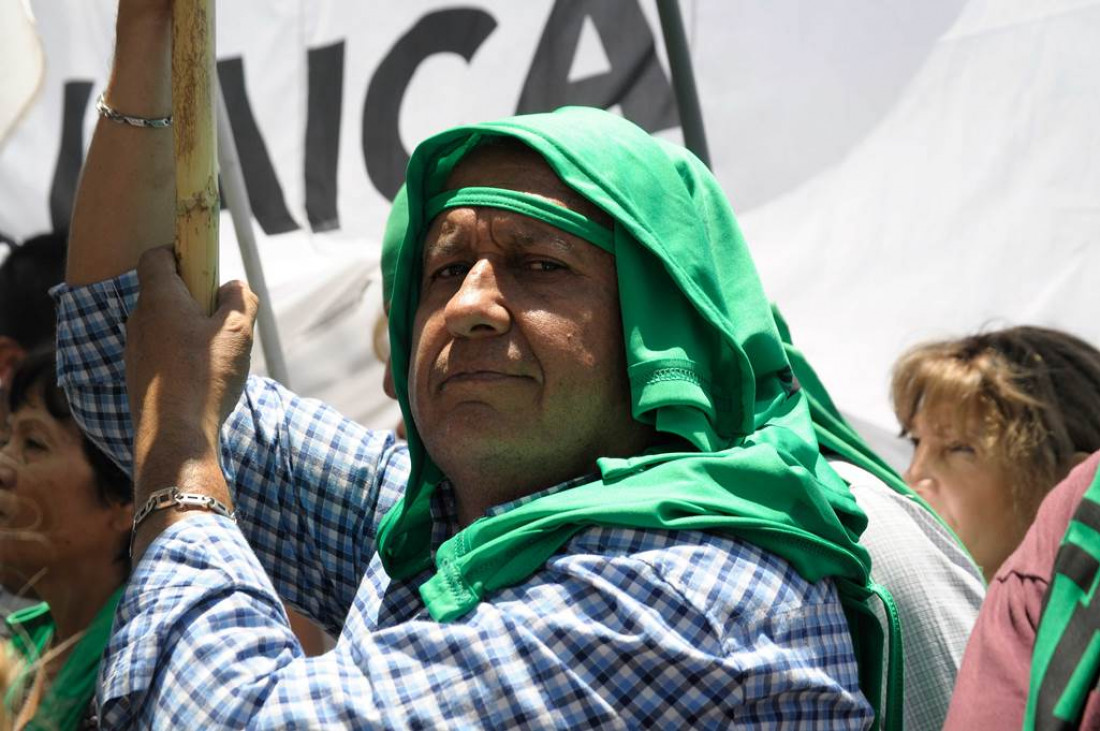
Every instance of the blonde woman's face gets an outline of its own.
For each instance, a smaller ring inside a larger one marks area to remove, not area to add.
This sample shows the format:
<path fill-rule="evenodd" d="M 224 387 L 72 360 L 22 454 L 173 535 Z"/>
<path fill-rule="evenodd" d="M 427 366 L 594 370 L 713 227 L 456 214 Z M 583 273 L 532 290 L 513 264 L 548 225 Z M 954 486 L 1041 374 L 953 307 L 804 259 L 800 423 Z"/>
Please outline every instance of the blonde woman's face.
<path fill-rule="evenodd" d="M 930 418 L 925 410 L 920 410 L 913 420 L 909 433 L 914 449 L 912 460 L 904 476 L 907 483 L 929 503 L 962 540 L 988 581 L 1021 541 L 1027 528 L 1014 509 L 1009 480 L 1004 470 L 978 442 L 975 435 L 963 434 L 956 424 L 949 421 L 942 409 Z"/>

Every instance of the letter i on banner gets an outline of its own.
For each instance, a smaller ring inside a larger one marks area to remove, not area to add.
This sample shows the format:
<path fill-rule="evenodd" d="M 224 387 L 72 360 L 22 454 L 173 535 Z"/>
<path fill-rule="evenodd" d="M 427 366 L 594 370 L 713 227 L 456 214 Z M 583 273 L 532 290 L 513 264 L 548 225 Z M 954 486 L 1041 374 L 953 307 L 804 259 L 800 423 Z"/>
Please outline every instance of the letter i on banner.
<path fill-rule="evenodd" d="M 215 91 L 215 0 L 175 0 L 173 7 L 172 85 L 176 178 L 175 252 L 181 276 L 190 292 L 209 315 L 214 311 L 219 278 L 218 269 L 219 204 L 216 165 L 217 155 L 214 95 Z"/>

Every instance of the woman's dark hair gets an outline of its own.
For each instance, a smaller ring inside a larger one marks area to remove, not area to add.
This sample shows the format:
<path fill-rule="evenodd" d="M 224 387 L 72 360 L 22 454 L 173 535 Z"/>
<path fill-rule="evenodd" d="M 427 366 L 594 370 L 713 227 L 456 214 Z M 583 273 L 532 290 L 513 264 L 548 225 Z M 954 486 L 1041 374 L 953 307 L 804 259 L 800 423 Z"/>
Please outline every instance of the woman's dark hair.
<path fill-rule="evenodd" d="M 11 250 L 0 266 L 0 335 L 12 338 L 26 351 L 52 344 L 56 327 L 56 312 L 48 289 L 64 280 L 67 234 L 62 231 L 31 237 L 21 245 L 8 244 Z"/>
<path fill-rule="evenodd" d="M 51 416 L 60 421 L 68 421 L 73 419 L 67 398 L 56 382 L 56 362 L 53 349 L 34 351 L 25 358 L 16 369 L 11 380 L 8 397 L 10 413 L 14 413 L 37 398 Z M 133 500 L 132 483 L 129 476 L 92 443 L 86 435 L 82 434 L 82 444 L 85 455 L 92 468 L 97 497 L 104 506 L 115 504 L 130 504 Z"/>

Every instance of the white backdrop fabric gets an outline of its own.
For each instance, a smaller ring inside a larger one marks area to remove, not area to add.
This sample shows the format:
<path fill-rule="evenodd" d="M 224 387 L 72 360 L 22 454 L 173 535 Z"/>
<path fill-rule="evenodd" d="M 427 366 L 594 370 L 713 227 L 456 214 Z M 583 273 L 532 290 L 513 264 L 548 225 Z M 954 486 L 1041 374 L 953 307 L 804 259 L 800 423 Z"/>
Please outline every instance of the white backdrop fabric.
<path fill-rule="evenodd" d="M 906 457 L 889 436 L 896 431 L 887 393 L 890 365 L 904 348 L 927 338 L 965 334 L 983 327 L 1030 323 L 1066 328 L 1096 344 L 1100 337 L 1100 145 L 1100 3 L 1096 0 L 883 0 L 855 3 L 832 0 L 690 0 L 682 2 L 715 171 L 735 206 L 770 296 L 782 306 L 796 338 L 845 412 L 897 464 Z M 237 146 L 266 152 L 265 200 L 280 202 L 257 230 L 294 389 L 329 401 L 366 425 L 391 426 L 398 413 L 382 394 L 372 335 L 381 309 L 377 263 L 393 162 L 379 164 L 396 138 L 404 148 L 452 124 L 514 114 L 529 94 L 553 97 L 535 72 L 538 60 L 567 70 L 567 97 L 615 76 L 652 35 L 661 67 L 668 68 L 653 1 L 556 3 L 551 0 L 373 3 L 344 0 L 234 0 L 218 4 L 218 56 L 247 100 Z M 86 144 L 95 120 L 93 105 L 109 69 L 115 0 L 31 0 L 47 61 L 43 91 L 0 149 L 0 232 L 18 239 L 52 227 L 67 203 L 63 161 Z M 676 141 L 680 131 L 668 119 L 667 71 L 629 76 L 648 95 L 608 105 Z M 223 222 L 223 276 L 241 276 L 229 218 Z M 65 126 L 66 103 L 81 114 Z"/>

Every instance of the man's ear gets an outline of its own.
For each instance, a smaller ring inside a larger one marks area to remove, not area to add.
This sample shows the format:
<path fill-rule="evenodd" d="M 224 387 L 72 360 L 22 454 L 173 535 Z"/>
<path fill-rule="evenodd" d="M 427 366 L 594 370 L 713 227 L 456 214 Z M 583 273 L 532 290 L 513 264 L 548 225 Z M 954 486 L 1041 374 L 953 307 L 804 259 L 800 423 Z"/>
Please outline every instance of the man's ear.
<path fill-rule="evenodd" d="M 383 389 L 386 395 L 393 400 L 397 399 L 392 369 L 392 359 L 387 356 L 385 363 L 385 369 L 383 383 Z"/>
<path fill-rule="evenodd" d="M 0 336 L 0 383 L 7 383 L 10 379 L 16 367 L 25 356 L 26 352 L 17 341 L 7 336 Z"/>

